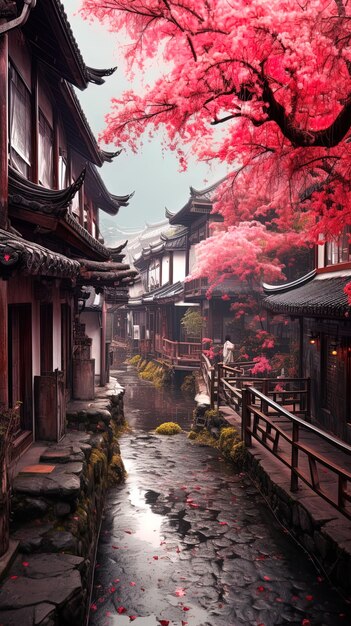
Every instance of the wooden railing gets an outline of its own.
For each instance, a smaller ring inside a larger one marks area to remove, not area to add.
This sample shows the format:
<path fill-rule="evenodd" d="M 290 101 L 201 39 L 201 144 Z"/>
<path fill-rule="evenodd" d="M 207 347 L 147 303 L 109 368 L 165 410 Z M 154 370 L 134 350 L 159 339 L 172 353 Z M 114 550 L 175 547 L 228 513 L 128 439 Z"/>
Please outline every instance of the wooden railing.
<path fill-rule="evenodd" d="M 158 337 L 155 342 L 155 348 L 163 358 L 170 360 L 174 364 L 180 364 L 183 362 L 193 364 L 195 368 L 200 366 L 201 352 L 201 344 L 199 343 L 173 341 L 163 337 Z"/>
<path fill-rule="evenodd" d="M 216 368 L 212 365 L 207 357 L 202 352 L 201 357 L 201 370 L 202 376 L 206 386 L 207 393 L 210 399 L 210 408 L 213 409 L 216 398 L 217 387 L 216 382 Z"/>
<path fill-rule="evenodd" d="M 291 411 L 293 413 L 307 420 L 310 420 L 310 379 L 306 378 L 293 378 L 289 377 L 269 378 L 264 378 L 250 377 L 243 374 L 242 367 L 225 366 L 220 364 L 218 370 L 218 398 L 230 406 L 237 412 L 241 413 L 242 395 L 243 388 L 254 387 L 275 402 Z M 269 408 L 272 415 L 273 415 L 273 409 Z"/>
<path fill-rule="evenodd" d="M 351 471 L 351 446 L 345 443 L 299 417 L 293 414 L 257 389 L 250 387 L 242 387 L 242 433 L 244 442 L 247 447 L 251 447 L 253 438 L 268 450 L 285 466 L 290 469 L 290 485 L 291 491 L 297 491 L 300 479 L 306 484 L 317 494 L 351 520 Z M 323 454 L 312 448 L 309 441 L 312 435 L 315 440 L 323 442 Z M 338 451 L 337 463 L 330 459 L 336 451 Z"/>

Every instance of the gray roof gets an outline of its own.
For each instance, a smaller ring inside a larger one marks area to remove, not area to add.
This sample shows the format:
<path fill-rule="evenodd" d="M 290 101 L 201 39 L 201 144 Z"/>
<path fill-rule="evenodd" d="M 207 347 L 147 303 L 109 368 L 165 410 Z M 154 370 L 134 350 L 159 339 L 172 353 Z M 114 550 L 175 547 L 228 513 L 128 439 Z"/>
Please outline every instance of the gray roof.
<path fill-rule="evenodd" d="M 306 277 L 306 282 L 302 283 L 301 279 L 289 285 L 276 288 L 274 293 L 274 288 L 270 288 L 266 286 L 265 291 L 273 292 L 265 297 L 263 301 L 264 307 L 273 313 L 277 313 L 309 317 L 343 318 L 348 317 L 351 311 L 347 296 L 344 291 L 345 286 L 351 282 L 351 272 L 335 273 L 334 277 L 331 272 L 326 274 L 321 273 L 314 276 L 313 272 Z"/>

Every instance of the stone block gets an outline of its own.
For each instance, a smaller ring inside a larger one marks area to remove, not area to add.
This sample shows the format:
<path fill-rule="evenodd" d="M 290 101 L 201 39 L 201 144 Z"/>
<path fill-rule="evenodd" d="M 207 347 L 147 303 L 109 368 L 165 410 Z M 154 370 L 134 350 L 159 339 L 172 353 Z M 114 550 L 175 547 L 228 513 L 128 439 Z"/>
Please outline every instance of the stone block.
<path fill-rule="evenodd" d="M 42 475 L 19 475 L 14 478 L 13 485 L 13 489 L 14 493 L 28 494 L 34 496 L 43 496 L 49 498 L 58 498 L 71 500 L 79 496 L 80 490 L 80 480 L 78 476 L 70 474 L 58 473 L 54 472 L 48 476 Z"/>

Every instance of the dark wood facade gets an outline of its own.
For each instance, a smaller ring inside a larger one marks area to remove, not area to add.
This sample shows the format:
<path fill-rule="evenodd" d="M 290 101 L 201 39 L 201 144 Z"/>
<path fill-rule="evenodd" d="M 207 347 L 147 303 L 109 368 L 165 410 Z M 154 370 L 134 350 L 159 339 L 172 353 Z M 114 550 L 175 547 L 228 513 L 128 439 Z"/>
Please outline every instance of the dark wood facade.
<path fill-rule="evenodd" d="M 129 285 L 135 274 L 123 260 L 122 248 L 114 251 L 105 247 L 99 229 L 99 210 L 116 215 L 120 207 L 128 204 L 129 197 L 109 194 L 97 169 L 118 155 L 100 150 L 92 133 L 73 88 L 85 89 L 91 82 L 101 84 L 113 70 L 96 70 L 85 65 L 60 0 L 41 1 L 22 21 L 4 20 L 0 27 L 0 127 L 1 150 L 0 175 L 0 404 L 12 406 L 21 402 L 21 429 L 29 438 L 59 439 L 64 432 L 65 403 L 67 398 L 80 394 L 83 379 L 89 389 L 90 398 L 94 393 L 94 367 L 86 368 L 90 360 L 89 339 L 79 321 L 83 286 L 89 285 L 102 295 L 102 310 L 106 311 L 105 290 L 117 289 L 122 301 L 126 299 Z M 105 315 L 101 331 L 99 323 L 99 347 L 100 385 L 105 383 L 107 375 Z"/>

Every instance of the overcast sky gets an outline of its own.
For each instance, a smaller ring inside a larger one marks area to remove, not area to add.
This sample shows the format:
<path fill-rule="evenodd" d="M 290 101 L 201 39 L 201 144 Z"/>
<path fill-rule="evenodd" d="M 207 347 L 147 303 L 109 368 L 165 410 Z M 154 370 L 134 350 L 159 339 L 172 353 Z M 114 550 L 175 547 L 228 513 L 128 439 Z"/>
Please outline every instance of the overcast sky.
<path fill-rule="evenodd" d="M 165 217 L 165 207 L 174 212 L 179 210 L 188 200 L 190 186 L 200 189 L 212 184 L 227 173 L 224 168 L 211 169 L 204 164 L 192 161 L 187 172 L 180 174 L 177 160 L 172 152 L 163 152 L 160 140 L 155 139 L 150 143 L 145 140 L 142 150 L 136 155 L 126 148 L 112 164 L 106 163 L 100 171 L 107 187 L 111 193 L 122 195 L 135 191 L 135 194 L 128 207 L 120 209 L 117 217 L 104 219 L 105 229 L 115 226 L 122 229 L 127 228 L 142 227 L 147 223 L 161 222 Z M 98 68 L 109 68 L 117 65 L 118 69 L 113 76 L 107 78 L 103 86 L 90 85 L 84 92 L 78 92 L 78 96 L 93 131 L 96 135 L 104 128 L 104 116 L 108 111 L 111 98 L 118 96 L 125 90 L 133 86 L 124 79 L 123 60 L 118 54 L 118 36 L 107 31 L 96 22 L 92 25 L 82 20 L 77 11 L 82 0 L 63 0 L 64 5 L 74 34 L 86 64 Z"/>

